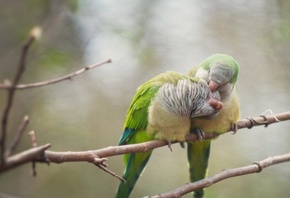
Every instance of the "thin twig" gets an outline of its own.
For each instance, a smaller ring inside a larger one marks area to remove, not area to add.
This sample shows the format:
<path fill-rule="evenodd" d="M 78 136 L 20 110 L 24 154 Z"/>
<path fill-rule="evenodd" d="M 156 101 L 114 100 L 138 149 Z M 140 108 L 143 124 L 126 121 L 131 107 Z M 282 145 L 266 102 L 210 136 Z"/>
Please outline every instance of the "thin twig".
<path fill-rule="evenodd" d="M 34 161 L 32 161 L 31 167 L 32 165 L 31 169 L 31 173 L 33 177 L 36 177 L 37 175 L 36 166 L 36 162 Z"/>
<path fill-rule="evenodd" d="M 153 196 L 148 196 L 151 198 L 176 198 L 192 192 L 195 190 L 208 187 L 216 183 L 229 178 L 234 177 L 261 172 L 262 170 L 263 169 L 272 165 L 290 161 L 290 153 L 287 153 L 287 154 L 270 157 L 267 158 L 259 162 L 256 162 L 250 165 L 237 168 L 230 169 L 226 169 L 219 173 L 212 176 L 196 182 L 186 184 L 175 189 L 169 192 Z"/>
<path fill-rule="evenodd" d="M 107 158 L 99 158 L 95 157 L 92 162 L 94 164 L 99 168 L 105 172 L 106 172 L 114 177 L 118 178 L 121 182 L 125 182 L 125 180 L 120 176 L 115 173 L 107 168 L 109 166 L 104 162 L 108 160 Z"/>
<path fill-rule="evenodd" d="M 107 168 L 100 164 L 101 165 L 98 165 L 99 168 L 105 172 L 106 172 L 114 177 L 115 177 L 121 181 L 122 182 L 126 182 L 126 180 L 125 180 L 120 176 L 113 172 Z"/>
<path fill-rule="evenodd" d="M 111 63 L 112 62 L 111 59 L 108 59 L 101 62 L 88 66 L 84 67 L 81 69 L 66 75 L 61 77 L 46 81 L 39 82 L 35 83 L 22 84 L 14 85 L 10 85 L 6 83 L 0 84 L 0 89 L 5 89 L 10 88 L 13 86 L 14 89 L 23 89 L 34 88 L 48 85 L 57 83 L 65 80 L 69 80 L 76 76 L 81 74 L 85 72 L 86 71 L 90 70 L 105 64 L 107 63 Z"/>
<path fill-rule="evenodd" d="M 31 131 L 28 133 L 31 138 L 32 147 L 35 148 L 37 147 L 37 141 L 36 136 L 34 131 Z M 32 174 L 35 178 L 37 174 L 36 167 L 36 162 L 34 161 L 32 161 Z"/>
<path fill-rule="evenodd" d="M 38 36 L 39 31 L 39 27 L 36 27 L 31 30 L 30 34 L 25 42 L 22 47 L 22 52 L 20 58 L 18 69 L 12 83 L 9 83 L 10 85 L 8 92 L 7 98 L 2 115 L 1 129 L 0 148 L 0 156 L 1 166 L 4 166 L 5 162 L 6 139 L 7 131 L 8 119 L 11 108 L 12 107 L 15 90 L 15 84 L 16 86 L 19 82 L 25 69 L 26 65 L 26 60 L 29 48 L 33 42 L 39 35 Z"/>
<path fill-rule="evenodd" d="M 36 136 L 34 131 L 31 131 L 28 133 L 31 138 L 32 147 L 37 147 L 37 145 Z"/>
<path fill-rule="evenodd" d="M 22 121 L 22 122 L 19 127 L 10 145 L 6 151 L 6 157 L 10 156 L 15 150 L 17 147 L 19 143 L 24 131 L 25 131 L 25 129 L 29 122 L 29 117 L 26 115 L 25 115 Z"/>

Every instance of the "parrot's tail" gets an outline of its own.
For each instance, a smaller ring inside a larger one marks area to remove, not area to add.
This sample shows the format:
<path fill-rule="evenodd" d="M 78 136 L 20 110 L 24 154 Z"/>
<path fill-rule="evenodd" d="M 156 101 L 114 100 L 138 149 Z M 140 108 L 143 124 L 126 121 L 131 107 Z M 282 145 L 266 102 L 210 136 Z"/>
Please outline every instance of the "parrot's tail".
<path fill-rule="evenodd" d="M 190 181 L 193 182 L 204 179 L 206 177 L 208 165 L 208 161 L 210 153 L 210 140 L 206 140 L 199 142 L 197 141 L 193 143 L 188 143 L 187 150 L 187 154 L 189 166 L 190 177 Z M 204 191 L 203 189 L 199 189 L 194 192 L 194 198 L 202 198 L 204 195 Z"/>
<path fill-rule="evenodd" d="M 116 194 L 116 198 L 128 198 L 130 195 L 138 179 L 141 175 L 144 170 L 153 150 L 151 150 L 144 153 L 142 153 L 126 154 L 124 157 L 124 161 L 126 165 L 126 169 L 125 169 L 123 177 L 126 181 L 121 183 L 120 184 L 117 190 Z"/>

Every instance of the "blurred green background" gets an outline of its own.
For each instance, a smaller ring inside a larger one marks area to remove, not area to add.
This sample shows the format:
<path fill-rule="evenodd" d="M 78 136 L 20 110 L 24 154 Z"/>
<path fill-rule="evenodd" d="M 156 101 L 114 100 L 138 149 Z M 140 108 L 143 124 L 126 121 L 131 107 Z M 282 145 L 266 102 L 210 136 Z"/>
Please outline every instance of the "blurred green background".
<path fill-rule="evenodd" d="M 0 0 L 0 80 L 12 79 L 18 64 L 21 46 L 31 28 L 36 25 L 43 27 L 44 31 L 40 40 L 33 45 L 29 54 L 27 69 L 20 83 L 29 83 L 52 79 L 111 57 L 113 62 L 76 77 L 72 80 L 40 88 L 17 91 L 14 104 L 9 121 L 9 139 L 11 139 L 24 115 L 29 115 L 31 120 L 27 131 L 35 130 L 38 144 L 51 143 L 53 151 L 73 151 L 95 149 L 116 145 L 121 134 L 126 111 L 138 86 L 155 75 L 168 70 L 173 70 L 184 73 L 215 52 L 231 54 L 240 63 L 241 69 L 238 81 L 242 118 L 258 116 L 268 109 L 276 113 L 290 110 L 290 2 L 286 0 L 260 1 L 241 0 L 229 1 L 222 0 L 212 1 L 176 1 L 170 0 L 150 1 L 74 0 L 44 0 L 8 1 Z M 31 164 L 24 165 L 0 175 L 0 192 L 19 197 L 35 198 L 68 197 L 113 197 L 119 181 L 91 164 L 87 163 L 46 164 L 37 164 L 37 178 L 31 177 Z M 212 143 L 209 175 L 213 175 L 223 169 L 243 166 L 270 156 L 287 153 L 290 149 L 290 121 L 268 126 L 268 128 L 256 127 L 250 130 L 246 129 L 240 130 L 236 135 L 226 134 Z M 219 183 L 206 190 L 207 197 L 223 198 L 266 197 L 283 197 L 290 194 L 290 162 L 264 169 L 261 173 L 230 179 Z M 166 192 L 189 181 L 186 158 L 186 151 L 178 145 L 174 145 L 172 154 L 167 147 L 155 150 L 145 172 L 138 182 L 131 197 L 139 197 Z M 122 176 L 123 169 L 122 156 L 108 158 L 109 169 Z M 25 132 L 18 151 L 31 147 L 30 137 Z M 0 106 L 2 110 L 6 95 L 5 90 L 0 90 Z"/>

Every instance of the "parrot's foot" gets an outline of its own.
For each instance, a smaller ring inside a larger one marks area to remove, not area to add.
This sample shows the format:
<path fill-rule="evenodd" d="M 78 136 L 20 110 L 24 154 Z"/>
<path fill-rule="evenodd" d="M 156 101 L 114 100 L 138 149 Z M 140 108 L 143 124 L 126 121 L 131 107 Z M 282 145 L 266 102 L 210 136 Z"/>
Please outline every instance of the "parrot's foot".
<path fill-rule="evenodd" d="M 205 136 L 205 133 L 200 129 L 195 129 L 192 131 L 195 135 L 196 134 L 198 141 L 202 141 L 204 136 Z"/>
<path fill-rule="evenodd" d="M 238 128 L 237 123 L 233 123 L 232 125 L 231 123 L 230 130 L 231 131 L 233 131 L 233 136 L 238 130 Z"/>
<path fill-rule="evenodd" d="M 184 142 L 180 142 L 180 146 L 184 149 L 185 147 L 185 143 Z"/>
<path fill-rule="evenodd" d="M 172 146 L 171 142 L 172 141 L 167 141 L 168 148 L 169 148 L 172 153 L 172 149 L 171 144 Z"/>

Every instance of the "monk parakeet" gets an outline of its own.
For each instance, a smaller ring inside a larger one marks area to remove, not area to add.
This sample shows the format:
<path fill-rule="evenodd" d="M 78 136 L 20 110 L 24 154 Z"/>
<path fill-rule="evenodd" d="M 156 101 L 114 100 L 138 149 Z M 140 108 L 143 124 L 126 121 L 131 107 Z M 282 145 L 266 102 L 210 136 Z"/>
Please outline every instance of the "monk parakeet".
<path fill-rule="evenodd" d="M 201 63 L 199 66 L 195 67 L 189 72 L 188 76 L 204 79 L 208 83 L 209 87 L 212 92 L 218 91 L 220 95 L 223 106 L 221 110 L 216 116 L 212 116 L 209 118 L 193 118 L 191 124 L 191 132 L 194 131 L 198 134 L 201 132 L 222 134 L 230 130 L 236 131 L 236 124 L 239 119 L 240 115 L 239 103 L 237 89 L 235 83 L 236 83 L 239 71 L 239 66 L 236 60 L 229 55 L 221 54 L 214 54 Z M 194 143 L 188 143 L 187 150 L 191 182 L 194 182 L 203 179 L 206 175 L 208 164 L 208 160 L 210 153 L 210 140 L 205 140 L 203 141 L 198 141 Z M 203 189 L 195 191 L 194 197 L 198 198 L 203 197 Z"/>
<path fill-rule="evenodd" d="M 186 134 L 190 133 L 191 118 L 202 116 L 208 116 L 216 114 L 222 107 L 218 92 L 211 92 L 206 81 L 196 78 L 174 72 L 167 72 L 157 76 L 146 82 L 138 88 L 136 93 L 128 110 L 126 120 L 123 128 L 124 132 L 119 141 L 119 145 L 131 144 L 144 142 L 155 139 L 164 140 L 170 144 L 171 141 L 184 141 Z M 153 150 L 143 153 L 124 154 L 125 171 L 123 177 L 127 181 L 121 183 L 117 190 L 116 197 L 121 198 L 128 198 L 135 184 L 145 167 Z"/>

